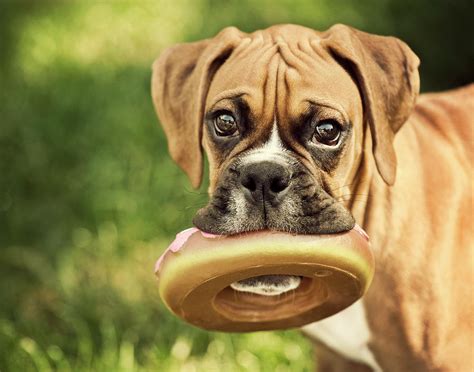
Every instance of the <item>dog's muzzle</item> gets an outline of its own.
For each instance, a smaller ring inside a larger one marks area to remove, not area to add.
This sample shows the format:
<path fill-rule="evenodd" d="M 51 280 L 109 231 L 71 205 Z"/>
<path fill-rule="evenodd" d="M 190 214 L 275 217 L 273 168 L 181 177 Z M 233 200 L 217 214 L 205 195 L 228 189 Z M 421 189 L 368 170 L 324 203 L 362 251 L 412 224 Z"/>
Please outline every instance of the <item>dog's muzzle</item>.
<path fill-rule="evenodd" d="M 355 222 L 349 211 L 326 191 L 320 183 L 300 162 L 293 160 L 284 162 L 279 159 L 247 162 L 237 158 L 221 173 L 215 189 L 207 206 L 198 211 L 193 221 L 194 225 L 203 231 L 215 234 L 230 235 L 246 232 L 264 230 L 270 230 L 302 234 L 326 234 L 344 232 L 353 228 Z"/>

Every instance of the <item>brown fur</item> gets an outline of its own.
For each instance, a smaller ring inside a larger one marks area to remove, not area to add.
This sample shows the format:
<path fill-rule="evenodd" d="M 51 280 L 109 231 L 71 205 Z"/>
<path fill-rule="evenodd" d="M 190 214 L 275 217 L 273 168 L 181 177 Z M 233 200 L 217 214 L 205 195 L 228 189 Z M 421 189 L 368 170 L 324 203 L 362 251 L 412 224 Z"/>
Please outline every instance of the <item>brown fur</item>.
<path fill-rule="evenodd" d="M 421 96 L 412 115 L 395 139 L 395 149 L 398 159 L 398 176 L 394 185 L 389 187 L 368 173 L 355 192 L 368 195 L 367 201 L 353 207 L 355 219 L 362 222 L 377 250 L 377 271 L 373 284 L 366 298 L 368 320 L 373 336 L 372 348 L 381 366 L 388 371 L 396 370 L 465 371 L 472 370 L 473 314 L 472 195 L 471 172 L 472 150 L 472 113 L 474 109 L 474 84 L 468 87 L 444 93 Z"/>
<path fill-rule="evenodd" d="M 397 39 L 370 35 L 339 24 L 322 33 L 298 26 L 284 25 L 246 35 L 234 28 L 226 29 L 213 39 L 177 46 L 166 51 L 155 63 L 152 86 L 154 103 L 168 138 L 171 155 L 189 176 L 194 187 L 200 184 L 202 169 L 201 143 L 209 156 L 211 194 L 231 159 L 268 138 L 275 116 L 283 140 L 317 180 L 321 179 L 333 197 L 341 199 L 357 221 L 370 235 L 376 256 L 377 270 L 372 286 L 365 298 L 365 306 L 373 339 L 370 346 L 380 366 L 387 371 L 442 370 L 463 371 L 472 370 L 473 315 L 472 310 L 472 196 L 471 173 L 472 149 L 472 114 L 474 110 L 474 85 L 447 93 L 420 96 L 414 108 L 419 86 L 418 59 L 406 45 Z M 293 136 L 304 101 L 314 98 L 322 105 L 337 106 L 336 110 L 326 107 L 320 115 L 340 115 L 348 117 L 353 127 L 353 133 L 334 169 L 323 171 L 317 167 L 310 154 Z M 257 124 L 250 138 L 241 141 L 225 157 L 213 144 L 202 125 L 206 111 L 216 105 L 229 105 L 224 96 L 238 93 L 244 94 Z M 333 361 L 333 370 L 352 371 L 355 366 Z M 322 365 L 328 364 L 328 351 Z"/>

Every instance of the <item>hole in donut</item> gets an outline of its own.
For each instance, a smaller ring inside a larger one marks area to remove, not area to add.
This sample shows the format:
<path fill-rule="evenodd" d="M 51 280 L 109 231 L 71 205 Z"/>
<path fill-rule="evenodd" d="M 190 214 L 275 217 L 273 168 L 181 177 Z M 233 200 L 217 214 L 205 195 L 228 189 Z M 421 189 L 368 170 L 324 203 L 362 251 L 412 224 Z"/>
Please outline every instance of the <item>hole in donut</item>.
<path fill-rule="evenodd" d="M 260 277 L 253 277 L 249 279 L 257 279 L 259 283 L 267 281 L 271 277 L 281 277 L 278 282 L 286 282 L 283 278 L 288 277 L 297 278 L 297 280 L 289 279 L 293 283 L 300 283 L 296 288 L 287 290 L 279 295 L 261 295 L 254 292 L 236 290 L 232 286 L 243 281 L 235 282 L 230 285 L 217 294 L 213 301 L 215 309 L 227 318 L 236 321 L 256 322 L 263 321 L 272 321 L 296 316 L 318 306 L 326 301 L 329 293 L 326 284 L 317 278 L 312 278 L 288 275 L 265 275 L 264 278 Z"/>
<path fill-rule="evenodd" d="M 251 293 L 264 296 L 276 296 L 296 289 L 301 283 L 301 277 L 292 275 L 262 275 L 241 280 L 230 284 L 230 287 L 236 291 L 241 292 Z"/>

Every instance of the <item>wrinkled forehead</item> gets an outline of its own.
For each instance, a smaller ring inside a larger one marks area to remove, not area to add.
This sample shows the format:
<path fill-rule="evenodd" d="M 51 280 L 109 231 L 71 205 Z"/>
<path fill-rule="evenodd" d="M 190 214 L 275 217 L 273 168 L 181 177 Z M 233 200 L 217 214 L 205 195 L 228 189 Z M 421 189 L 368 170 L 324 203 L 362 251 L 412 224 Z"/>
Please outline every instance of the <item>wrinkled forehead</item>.
<path fill-rule="evenodd" d="M 297 117 L 312 104 L 334 106 L 351 116 L 360 108 L 360 99 L 357 87 L 350 75 L 332 56 L 316 33 L 310 36 L 305 35 L 287 40 L 280 35 L 268 37 L 260 33 L 243 39 L 239 45 L 216 73 L 210 87 L 206 102 L 207 111 L 215 105 L 237 97 L 244 99 L 255 117 L 271 121 L 275 116 L 279 119 Z"/>

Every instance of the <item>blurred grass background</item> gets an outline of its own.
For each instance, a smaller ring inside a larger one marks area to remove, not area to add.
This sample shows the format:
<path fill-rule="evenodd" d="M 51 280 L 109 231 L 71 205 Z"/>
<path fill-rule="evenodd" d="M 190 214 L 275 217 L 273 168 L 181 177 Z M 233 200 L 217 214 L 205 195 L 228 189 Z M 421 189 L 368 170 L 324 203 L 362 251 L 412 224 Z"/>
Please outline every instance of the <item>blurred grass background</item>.
<path fill-rule="evenodd" d="M 232 24 L 248 32 L 277 23 L 293 22 L 324 30 L 335 22 L 346 23 L 370 32 L 395 35 L 407 41 L 421 58 L 422 86 L 424 90 L 445 89 L 474 81 L 474 49 L 471 18 L 474 11 L 471 1 L 401 0 L 360 0 L 356 2 L 337 0 L 216 1 L 212 0 L 130 1 L 0 1 L 0 371 L 90 371 L 150 370 L 169 371 L 305 371 L 314 369 L 311 344 L 295 331 L 233 335 L 200 331 L 183 323 L 169 314 L 160 302 L 153 275 L 154 261 L 178 231 L 190 225 L 193 213 L 206 202 L 205 185 L 198 191 L 192 190 L 184 176 L 168 157 L 164 135 L 158 125 L 149 96 L 150 65 L 165 45 L 212 36 L 222 28 Z"/>

